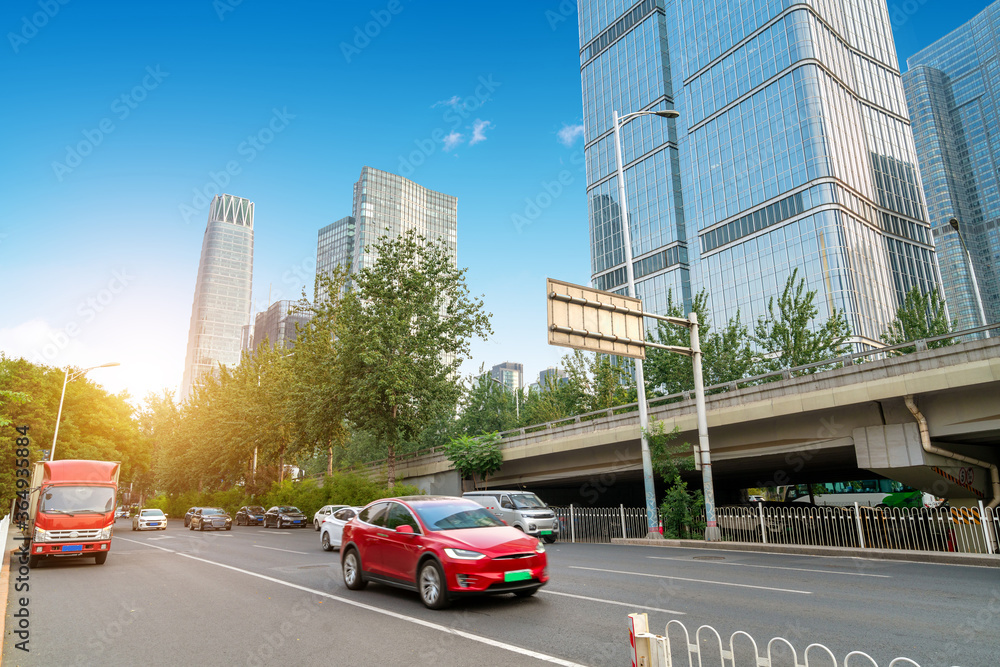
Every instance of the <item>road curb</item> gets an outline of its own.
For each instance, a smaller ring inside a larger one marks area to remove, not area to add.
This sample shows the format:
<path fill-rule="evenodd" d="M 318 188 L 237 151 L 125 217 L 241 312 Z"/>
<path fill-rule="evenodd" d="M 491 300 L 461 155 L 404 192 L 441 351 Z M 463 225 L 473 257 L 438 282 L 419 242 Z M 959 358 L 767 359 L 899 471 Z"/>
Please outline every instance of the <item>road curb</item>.
<path fill-rule="evenodd" d="M 967 554 L 943 552 L 929 552 L 909 550 L 861 549 L 846 547 L 830 547 L 795 545 L 772 545 L 735 542 L 709 542 L 677 539 L 613 538 L 611 543 L 622 545 L 662 547 L 681 547 L 711 550 L 722 550 L 799 555 L 845 557 L 878 560 L 884 560 L 1000 568 L 1000 557 L 982 554 Z"/>

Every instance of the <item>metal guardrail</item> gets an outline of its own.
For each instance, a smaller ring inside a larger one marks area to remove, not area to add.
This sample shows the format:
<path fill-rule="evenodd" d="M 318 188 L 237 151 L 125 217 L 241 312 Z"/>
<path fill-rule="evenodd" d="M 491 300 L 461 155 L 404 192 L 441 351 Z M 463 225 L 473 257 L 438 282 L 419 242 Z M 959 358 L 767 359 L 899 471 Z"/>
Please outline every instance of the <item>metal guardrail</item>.
<path fill-rule="evenodd" d="M 598 508 L 569 505 L 568 507 L 551 507 L 560 523 L 560 540 L 568 542 L 595 543 L 610 543 L 613 538 L 642 538 L 647 533 L 645 508 L 628 508 L 621 504 L 618 508 Z"/>
<path fill-rule="evenodd" d="M 910 347 L 918 351 L 927 350 L 932 343 L 970 337 L 996 330 L 1000 331 L 1000 322 L 939 336 L 931 337 L 865 351 L 852 353 L 822 361 L 704 387 L 706 395 L 723 393 L 766 383 L 859 364 L 869 360 L 875 360 L 905 355 Z M 530 425 L 500 432 L 501 437 L 500 448 L 508 447 L 502 439 L 550 430 L 562 426 L 637 411 L 638 403 L 634 402 L 600 410 L 588 412 L 534 425 Z M 654 398 L 647 400 L 649 407 L 694 399 L 693 389 Z M 396 463 L 442 452 L 445 446 L 436 446 L 396 456 Z M 381 459 L 363 464 L 367 468 L 385 465 L 387 459 Z"/>
<path fill-rule="evenodd" d="M 662 635 L 649 632 L 647 613 L 633 613 L 628 616 L 631 661 L 632 667 L 678 667 L 682 665 L 705 667 L 719 666 L 754 665 L 761 667 L 771 667 L 775 665 L 794 665 L 800 667 L 839 665 L 858 667 L 878 667 L 877 661 L 863 651 L 850 651 L 840 663 L 830 648 L 818 643 L 811 643 L 804 649 L 801 660 L 793 644 L 785 638 L 775 637 L 768 641 L 765 647 L 759 647 L 751 635 L 743 631 L 734 632 L 725 645 L 719 632 L 709 625 L 702 625 L 695 630 L 694 641 L 682 622 L 675 620 L 668 621 Z M 888 667 L 921 667 L 910 658 L 898 657 L 891 661 Z"/>
<path fill-rule="evenodd" d="M 0 552 L 5 552 L 6 544 L 13 512 L 11 512 L 0 521 Z"/>
<path fill-rule="evenodd" d="M 981 500 L 977 508 L 896 508 L 855 506 L 847 507 L 820 507 L 806 506 L 766 507 L 761 504 L 753 506 L 719 507 L 716 511 L 723 540 L 750 543 L 849 547 L 866 549 L 892 549 L 997 555 L 997 537 L 1000 533 L 1000 512 L 983 506 Z"/>

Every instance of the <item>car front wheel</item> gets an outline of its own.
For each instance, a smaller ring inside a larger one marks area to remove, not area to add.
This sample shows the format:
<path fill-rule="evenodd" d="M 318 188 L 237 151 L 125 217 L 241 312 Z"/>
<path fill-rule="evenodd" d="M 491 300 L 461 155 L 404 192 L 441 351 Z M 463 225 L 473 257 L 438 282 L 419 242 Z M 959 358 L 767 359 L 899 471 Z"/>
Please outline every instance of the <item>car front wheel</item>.
<path fill-rule="evenodd" d="M 276 523 L 276 528 L 278 529 L 282 529 L 283 527 L 283 522 L 281 518 L 279 518 Z"/>
<path fill-rule="evenodd" d="M 329 533 L 324 531 L 321 535 L 321 546 L 323 550 L 328 552 L 333 549 L 330 539 Z"/>
<path fill-rule="evenodd" d="M 555 535 L 546 535 L 542 536 L 545 543 L 550 544 L 551 544 L 555 543 L 557 539 Z"/>
<path fill-rule="evenodd" d="M 443 573 L 436 561 L 427 560 L 420 569 L 418 576 L 418 587 L 421 599 L 425 606 L 431 609 L 442 609 L 448 605 L 447 592 Z"/>
<path fill-rule="evenodd" d="M 344 582 L 348 589 L 353 590 L 361 590 L 366 587 L 367 582 L 364 578 L 362 573 L 360 560 L 355 549 L 352 548 L 345 554 L 342 565 Z"/>

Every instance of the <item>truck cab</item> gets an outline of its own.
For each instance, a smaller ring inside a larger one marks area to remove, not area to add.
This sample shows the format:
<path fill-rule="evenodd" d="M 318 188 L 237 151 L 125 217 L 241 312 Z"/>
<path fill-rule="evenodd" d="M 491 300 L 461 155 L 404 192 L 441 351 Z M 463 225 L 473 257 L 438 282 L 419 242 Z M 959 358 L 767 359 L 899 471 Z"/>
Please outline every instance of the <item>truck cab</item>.
<path fill-rule="evenodd" d="M 97 564 L 104 564 L 110 550 L 115 518 L 116 496 L 120 463 L 82 460 L 38 461 L 33 471 L 29 512 L 31 545 L 29 567 L 36 568 L 44 559 L 68 557 L 94 557 Z"/>

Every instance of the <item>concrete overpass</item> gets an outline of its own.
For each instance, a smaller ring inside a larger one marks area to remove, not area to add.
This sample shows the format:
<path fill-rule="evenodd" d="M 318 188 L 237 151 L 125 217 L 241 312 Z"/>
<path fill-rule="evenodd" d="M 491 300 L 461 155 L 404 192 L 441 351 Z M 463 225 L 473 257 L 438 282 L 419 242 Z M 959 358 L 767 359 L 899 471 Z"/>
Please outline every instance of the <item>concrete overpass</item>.
<path fill-rule="evenodd" d="M 879 359 L 867 352 L 837 361 L 839 368 L 767 382 L 765 377 L 707 389 L 706 405 L 716 491 L 720 505 L 739 501 L 738 489 L 760 486 L 869 478 L 872 471 L 948 498 L 957 504 L 992 498 L 987 470 L 922 451 L 914 417 L 904 404 L 904 396 L 911 395 L 928 422 L 932 445 L 1000 464 L 1000 339 L 996 337 Z M 490 481 L 490 487 L 522 487 L 545 492 L 547 502 L 556 503 L 643 505 L 638 413 L 614 409 L 503 433 L 504 466 Z M 443 454 L 436 452 L 397 462 L 397 476 L 435 493 L 460 493 L 461 481 Z M 670 429 L 679 427 L 678 442 L 697 442 L 694 396 L 676 395 L 650 401 L 650 415 Z M 690 487 L 700 487 L 700 474 L 690 475 Z"/>

